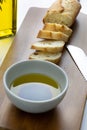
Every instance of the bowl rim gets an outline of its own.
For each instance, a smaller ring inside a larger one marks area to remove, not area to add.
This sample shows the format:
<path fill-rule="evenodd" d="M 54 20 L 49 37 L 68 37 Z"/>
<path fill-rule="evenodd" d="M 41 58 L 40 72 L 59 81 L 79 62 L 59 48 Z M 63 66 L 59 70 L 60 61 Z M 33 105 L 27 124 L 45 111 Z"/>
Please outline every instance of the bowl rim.
<path fill-rule="evenodd" d="M 65 71 L 59 66 L 53 63 L 48 61 L 34 60 L 23 60 L 25 61 L 20 61 L 13 64 L 9 67 L 7 69 L 4 74 L 3 79 L 4 86 L 5 92 L 6 90 L 9 94 L 10 92 L 10 95 L 15 97 L 17 99 L 21 101 L 27 102 L 28 104 L 28 102 L 31 103 L 42 103 L 51 102 L 55 100 L 56 100 L 63 95 L 64 95 L 64 92 L 65 94 L 68 88 L 69 80 L 68 82 L 68 77 Z M 38 101 L 34 100 L 31 100 L 22 98 L 18 96 L 11 91 L 10 90 L 7 85 L 6 82 L 5 78 L 6 80 L 6 76 L 9 70 L 13 67 L 14 67 L 19 64 L 24 63 L 25 62 L 40 62 L 44 63 L 45 61 L 46 64 L 50 64 L 49 63 L 53 66 L 61 70 L 62 72 L 63 73 L 64 73 L 66 79 L 66 83 L 65 87 L 61 93 L 60 93 L 56 96 L 50 99 L 44 100 L 36 100 Z"/>

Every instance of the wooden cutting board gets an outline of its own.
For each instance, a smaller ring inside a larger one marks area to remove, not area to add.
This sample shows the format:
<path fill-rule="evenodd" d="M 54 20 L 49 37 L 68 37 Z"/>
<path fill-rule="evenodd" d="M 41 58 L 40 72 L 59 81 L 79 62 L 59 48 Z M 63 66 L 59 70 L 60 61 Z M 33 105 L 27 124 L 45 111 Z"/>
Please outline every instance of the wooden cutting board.
<path fill-rule="evenodd" d="M 40 29 L 41 29 L 43 25 L 42 20 L 43 16 L 45 15 L 46 9 L 42 8 L 36 8 L 32 7 L 28 12 L 25 18 L 23 23 L 20 28 L 19 32 L 17 34 L 9 51 L 0 69 L 0 126 L 1 126 L 12 129 L 13 130 L 60 130 L 80 130 L 81 123 L 84 110 L 84 108 L 86 100 L 87 88 L 87 84 L 86 82 L 77 68 L 71 57 L 67 51 L 68 50 L 64 49 L 63 55 L 59 64 L 66 72 L 68 76 L 69 80 L 69 88 L 65 97 L 61 103 L 53 110 L 45 113 L 39 114 L 33 114 L 24 112 L 15 107 L 9 100 L 6 95 L 3 88 L 3 75 L 6 69 L 12 64 L 18 61 L 25 60 L 27 60 L 29 56 L 32 51 L 30 48 L 32 43 L 37 40 L 38 40 L 36 37 L 39 30 Z M 79 14 L 79 15 L 76 22 L 73 26 L 74 31 L 69 44 L 72 44 L 77 45 L 84 49 L 86 52 L 87 48 L 87 44 L 86 46 L 87 40 L 87 35 L 86 37 L 87 31 L 86 26 L 87 16 L 83 14 Z"/>

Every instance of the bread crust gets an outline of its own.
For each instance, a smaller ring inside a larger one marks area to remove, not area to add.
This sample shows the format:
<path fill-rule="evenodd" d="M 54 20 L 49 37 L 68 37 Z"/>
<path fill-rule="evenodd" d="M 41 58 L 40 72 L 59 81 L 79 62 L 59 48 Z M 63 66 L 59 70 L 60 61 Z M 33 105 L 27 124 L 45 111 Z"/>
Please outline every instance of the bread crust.
<path fill-rule="evenodd" d="M 48 39 L 56 40 L 61 41 L 67 42 L 69 37 L 69 36 L 61 32 L 55 32 L 47 30 L 40 30 L 37 36 L 37 38 Z"/>
<path fill-rule="evenodd" d="M 49 61 L 54 63 L 58 63 L 59 62 L 62 55 L 62 53 L 57 53 L 51 54 L 53 53 L 47 53 L 36 51 L 30 55 L 29 58 L 29 59 L 33 60 L 32 59 L 38 60 L 42 60 Z"/>
<path fill-rule="evenodd" d="M 53 23 L 63 24 L 69 27 L 71 27 L 75 21 L 76 17 L 78 14 L 81 8 L 81 4 L 76 0 L 57 0 L 57 2 L 56 0 L 48 10 L 46 14 L 43 19 L 43 22 L 46 23 L 48 22 Z"/>
<path fill-rule="evenodd" d="M 65 25 L 58 24 L 54 23 L 45 23 L 43 29 L 44 30 L 46 30 L 58 32 L 62 32 L 67 35 L 70 36 L 71 36 L 72 32 L 72 29 L 68 27 Z"/>
<path fill-rule="evenodd" d="M 43 51 L 45 53 L 46 52 L 55 53 L 62 52 L 64 47 L 65 43 L 64 41 L 60 41 L 50 40 L 41 40 L 43 41 L 38 41 L 32 44 L 31 49 L 34 49 L 39 51 Z"/>

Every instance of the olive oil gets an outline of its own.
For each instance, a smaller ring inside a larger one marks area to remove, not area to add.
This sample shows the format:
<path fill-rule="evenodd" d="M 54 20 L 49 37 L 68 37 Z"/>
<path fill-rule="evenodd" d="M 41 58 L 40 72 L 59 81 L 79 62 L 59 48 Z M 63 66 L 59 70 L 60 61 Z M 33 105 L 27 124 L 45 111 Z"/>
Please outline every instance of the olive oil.
<path fill-rule="evenodd" d="M 52 78 L 42 74 L 32 73 L 33 74 L 29 74 L 21 76 L 15 79 L 11 84 L 10 90 L 15 94 L 20 97 L 25 99 L 37 101 L 46 100 L 50 99 L 58 95 L 61 91 L 59 83 L 57 82 L 53 79 Z"/>
<path fill-rule="evenodd" d="M 15 35 L 17 26 L 17 22 L 16 24 L 17 20 L 17 0 L 0 0 L 0 38 L 11 36 Z"/>

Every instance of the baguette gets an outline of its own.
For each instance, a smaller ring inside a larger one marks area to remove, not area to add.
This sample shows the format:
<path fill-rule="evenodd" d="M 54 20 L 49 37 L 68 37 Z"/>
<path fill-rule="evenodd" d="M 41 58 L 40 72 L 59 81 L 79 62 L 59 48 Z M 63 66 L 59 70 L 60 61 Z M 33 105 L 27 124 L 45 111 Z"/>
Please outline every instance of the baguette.
<path fill-rule="evenodd" d="M 78 14 L 81 8 L 81 4 L 76 0 L 57 0 L 57 2 L 56 0 L 48 10 L 46 14 L 43 19 L 44 24 L 45 23 L 49 23 L 47 22 L 51 23 L 54 23 L 63 24 L 69 27 L 71 27 L 73 24 L 76 18 L 76 17 Z"/>
<path fill-rule="evenodd" d="M 55 32 L 47 30 L 40 30 L 37 36 L 37 38 L 48 39 L 62 41 L 67 42 L 69 37 L 69 36 L 61 32 Z"/>
<path fill-rule="evenodd" d="M 46 30 L 58 32 L 62 32 L 67 35 L 70 36 L 71 36 L 72 32 L 72 29 L 68 27 L 65 25 L 58 24 L 54 23 L 45 23 L 43 29 L 44 30 Z"/>
<path fill-rule="evenodd" d="M 30 59 L 43 60 L 53 62 L 54 63 L 58 63 L 61 57 L 62 53 L 52 53 L 44 52 L 46 53 L 43 52 L 37 51 L 33 53 L 29 56 L 29 60 Z"/>
<path fill-rule="evenodd" d="M 47 52 L 53 53 L 60 52 L 62 51 L 65 44 L 65 42 L 63 41 L 47 40 L 41 40 L 43 41 L 38 41 L 32 44 L 31 49 L 39 50 L 40 51 L 44 51 L 44 53 Z"/>

